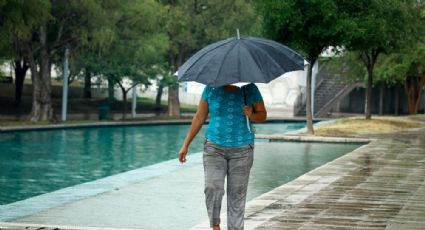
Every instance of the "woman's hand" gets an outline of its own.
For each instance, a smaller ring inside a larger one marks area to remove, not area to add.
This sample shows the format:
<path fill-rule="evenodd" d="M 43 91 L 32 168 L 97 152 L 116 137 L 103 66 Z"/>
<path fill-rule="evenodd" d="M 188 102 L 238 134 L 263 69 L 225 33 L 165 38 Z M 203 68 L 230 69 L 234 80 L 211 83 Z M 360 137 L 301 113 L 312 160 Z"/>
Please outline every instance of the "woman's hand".
<path fill-rule="evenodd" d="M 208 115 L 208 103 L 202 99 L 201 99 L 196 113 L 193 119 L 192 118 L 192 123 L 188 133 L 186 136 L 185 140 L 179 152 L 179 161 L 182 163 L 186 162 L 186 157 L 190 144 L 201 128 L 205 121 Z"/>
<path fill-rule="evenodd" d="M 186 161 L 186 157 L 188 150 L 188 148 L 184 146 L 182 146 L 179 152 L 179 160 L 181 163 L 185 163 Z"/>
<path fill-rule="evenodd" d="M 250 118 L 253 113 L 253 111 L 252 106 L 247 106 L 245 105 L 243 109 L 244 109 L 244 112 L 247 117 Z"/>
<path fill-rule="evenodd" d="M 252 104 L 254 105 L 252 106 L 244 106 L 244 111 L 245 115 L 247 115 L 250 120 L 254 122 L 262 122 L 266 120 L 267 116 L 267 112 L 263 101 L 260 102 Z"/>

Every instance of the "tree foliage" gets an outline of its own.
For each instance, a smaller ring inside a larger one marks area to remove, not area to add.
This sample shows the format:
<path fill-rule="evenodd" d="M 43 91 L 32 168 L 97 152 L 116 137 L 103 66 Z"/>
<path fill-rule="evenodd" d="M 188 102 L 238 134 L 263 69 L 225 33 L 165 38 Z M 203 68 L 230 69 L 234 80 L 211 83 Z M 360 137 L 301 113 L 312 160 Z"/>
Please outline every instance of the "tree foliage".
<path fill-rule="evenodd" d="M 314 62 L 323 51 L 330 46 L 336 46 L 341 44 L 346 26 L 346 21 L 342 20 L 341 12 L 339 8 L 338 1 L 327 1 L 315 0 L 311 1 L 291 0 L 289 1 L 259 1 L 257 7 L 262 16 L 264 34 L 269 37 L 286 44 L 303 54 L 310 62 Z"/>
<path fill-rule="evenodd" d="M 344 63 L 339 70 L 347 71 L 357 79 L 367 75 L 366 118 L 370 118 L 372 101 L 371 87 L 374 82 L 373 73 L 375 66 L 379 64 L 378 59 L 380 55 L 394 52 L 417 41 L 422 29 L 418 26 L 422 23 L 420 14 L 423 6 L 423 1 L 409 0 L 404 1 L 392 0 L 368 0 L 352 1 L 348 0 L 330 1 L 303 1 L 293 0 L 291 1 L 259 1 L 258 7 L 263 16 L 264 28 L 267 35 L 296 49 L 305 54 L 309 62 L 315 61 L 320 53 L 329 46 L 344 47 L 344 56 L 336 58 L 339 63 Z"/>
<path fill-rule="evenodd" d="M 29 63 L 25 58 L 23 49 L 19 41 L 22 39 L 27 39 L 31 36 L 30 31 L 36 27 L 40 23 L 49 17 L 48 12 L 50 6 L 49 2 L 42 2 L 34 0 L 26 1 L 16 1 L 4 0 L 0 2 L 0 34 L 3 34 L 0 37 L 0 57 L 2 57 L 13 63 L 13 67 L 15 71 L 15 106 L 19 107 L 26 73 L 29 68 Z M 31 6 L 31 4 L 39 4 L 35 7 Z"/>
<path fill-rule="evenodd" d="M 71 49 L 72 59 L 71 67 L 76 74 L 89 70 L 107 76 L 119 85 L 124 76 L 135 82 L 147 82 L 146 69 L 156 61 L 166 48 L 167 44 L 167 37 L 157 31 L 163 30 L 159 23 L 162 19 L 163 11 L 160 4 L 154 0 L 123 1 L 105 0 L 66 0 L 62 1 L 48 0 L 34 0 L 22 1 L 0 0 L 0 32 L 9 35 L 0 39 L 0 56 L 11 58 L 23 53 L 23 58 L 28 62 L 31 69 L 34 90 L 32 111 L 29 119 L 33 121 L 44 120 L 53 120 L 54 114 L 51 104 L 51 80 L 50 73 L 52 64 L 62 67 L 65 48 Z"/>
<path fill-rule="evenodd" d="M 340 1 L 341 9 L 346 15 L 347 26 L 345 40 L 343 44 L 347 49 L 354 52 L 358 59 L 363 65 L 367 73 L 366 108 L 365 115 L 367 120 L 371 118 L 372 94 L 372 86 L 374 82 L 374 70 L 379 58 L 383 54 L 389 54 L 397 51 L 409 45 L 418 40 L 420 34 L 421 20 L 420 14 L 422 6 L 422 1 L 410 0 L 403 1 L 395 0 L 363 0 L 354 2 L 349 0 L 345 1 Z"/>
<path fill-rule="evenodd" d="M 99 50 L 95 49 L 90 53 L 85 53 L 91 56 L 92 61 L 90 65 L 91 70 L 106 77 L 110 84 L 119 86 L 123 94 L 124 100 L 123 118 L 125 118 L 127 110 L 127 92 L 138 84 L 150 85 L 150 79 L 157 75 L 153 72 L 153 66 L 157 63 L 161 62 L 168 45 L 167 37 L 162 29 L 162 20 L 163 10 L 162 6 L 153 0 L 139 0 L 137 1 L 130 1 L 126 4 L 122 5 L 119 11 L 115 7 L 114 11 L 120 13 L 117 19 L 115 27 L 117 29 L 112 40 L 106 47 Z M 128 83 L 124 83 L 127 79 Z"/>
<path fill-rule="evenodd" d="M 82 0 L 68 1 L 31 0 L 27 1 L 19 1 L 7 0 L 2 6 L 1 13 L 2 21 L 1 30 L 10 32 L 7 41 L 8 46 L 12 47 L 22 53 L 23 57 L 29 64 L 32 73 L 33 93 L 33 105 L 29 120 L 34 121 L 55 119 L 51 101 L 51 78 L 50 74 L 55 55 L 67 45 L 73 48 L 77 48 L 84 44 L 100 44 L 105 40 L 109 39 L 110 33 L 106 26 L 111 19 L 110 15 L 105 14 L 105 7 L 115 1 Z"/>
<path fill-rule="evenodd" d="M 147 74 L 157 76 L 151 71 L 159 68 L 164 75 L 170 75 L 189 57 L 196 51 L 211 42 L 235 35 L 238 27 L 242 34 L 249 34 L 253 26 L 258 25 L 254 11 L 249 1 L 241 0 L 234 1 L 204 0 L 182 1 L 126 0 L 122 1 L 108 0 L 30 0 L 24 1 L 0 0 L 0 33 L 8 35 L 0 37 L 0 57 L 13 58 L 22 54 L 22 59 L 28 61 L 33 78 L 34 95 L 33 108 L 29 119 L 33 121 L 53 119 L 53 110 L 51 106 L 51 82 L 50 71 L 52 64 L 62 68 L 65 46 L 71 51 L 71 69 L 73 76 L 84 73 L 86 80 L 95 74 L 106 76 L 110 81 L 119 85 L 124 77 L 139 83 L 147 83 Z M 166 85 L 177 86 L 175 78 L 168 76 L 160 81 L 162 86 Z M 171 94 L 172 104 L 178 104 L 178 95 Z M 167 49 L 167 55 L 163 54 L 163 49 Z M 164 65 L 164 57 L 168 64 Z M 167 65 L 168 71 L 163 70 Z"/>
<path fill-rule="evenodd" d="M 300 0 L 290 0 L 286 1 L 257 1 L 257 8 L 261 15 L 265 36 L 289 46 L 302 53 L 310 64 L 307 72 L 306 95 L 307 100 L 306 105 L 308 133 L 314 134 L 312 122 L 311 97 L 311 88 L 312 68 L 321 53 L 330 46 L 337 46 L 341 44 L 343 40 L 347 21 L 344 18 L 337 1 L 327 0 L 329 1 L 317 0 L 306 1 Z"/>
<path fill-rule="evenodd" d="M 425 85 L 425 41 L 423 40 L 416 43 L 412 46 L 406 47 L 398 52 L 383 56 L 381 62 L 378 63 L 376 70 L 376 74 L 377 78 L 389 84 L 394 84 L 400 81 L 404 86 L 405 92 L 407 96 L 409 113 L 412 114 L 417 114 Z"/>
<path fill-rule="evenodd" d="M 168 65 L 174 73 L 182 63 L 198 50 L 210 43 L 232 36 L 236 36 L 236 29 L 239 28 L 242 34 L 249 34 L 257 23 L 256 16 L 250 1 L 244 0 L 227 1 L 215 0 L 163 0 L 162 2 L 166 8 L 166 24 L 165 28 L 167 32 L 169 41 L 169 46 L 167 58 L 168 60 Z M 171 116 L 179 116 L 180 112 L 180 107 L 178 99 L 178 86 L 175 79 L 171 82 L 171 87 L 169 87 L 169 100 L 168 114 Z"/>

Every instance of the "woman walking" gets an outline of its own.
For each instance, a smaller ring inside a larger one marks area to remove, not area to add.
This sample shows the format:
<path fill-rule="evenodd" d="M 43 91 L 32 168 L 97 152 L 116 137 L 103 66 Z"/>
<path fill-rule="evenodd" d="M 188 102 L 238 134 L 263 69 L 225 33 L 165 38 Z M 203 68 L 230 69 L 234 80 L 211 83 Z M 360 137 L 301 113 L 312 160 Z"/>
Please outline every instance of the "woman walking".
<path fill-rule="evenodd" d="M 203 157 L 205 184 L 204 190 L 206 205 L 211 227 L 215 230 L 220 230 L 220 214 L 222 199 L 224 192 L 224 183 L 226 175 L 227 177 L 227 226 L 229 230 L 240 230 L 244 228 L 244 216 L 247 188 L 250 170 L 253 163 L 254 135 L 247 123 L 246 119 L 255 122 L 262 122 L 266 120 L 267 114 L 262 97 L 257 87 L 253 83 L 240 87 L 232 85 L 227 85 L 215 88 L 208 86 L 205 87 L 196 113 L 192 121 L 192 124 L 184 142 L 179 152 L 179 161 L 183 163 L 186 161 L 186 156 L 190 144 L 201 128 L 210 113 L 210 122 L 206 134 Z"/>

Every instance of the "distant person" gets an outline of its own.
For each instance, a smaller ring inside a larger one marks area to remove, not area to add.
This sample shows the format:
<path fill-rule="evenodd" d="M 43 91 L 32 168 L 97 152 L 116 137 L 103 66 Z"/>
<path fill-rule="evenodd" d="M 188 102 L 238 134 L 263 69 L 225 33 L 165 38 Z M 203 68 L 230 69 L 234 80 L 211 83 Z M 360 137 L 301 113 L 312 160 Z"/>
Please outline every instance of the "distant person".
<path fill-rule="evenodd" d="M 240 230 L 244 228 L 244 215 L 248 182 L 250 170 L 253 163 L 254 137 L 250 124 L 246 119 L 255 122 L 262 122 L 266 120 L 267 114 L 261 94 L 255 84 L 252 83 L 241 87 L 230 85 L 214 88 L 207 86 L 205 87 L 196 113 L 193 118 L 192 123 L 184 142 L 179 152 L 179 160 L 182 164 L 186 161 L 186 157 L 188 150 L 190 144 L 201 128 L 210 113 L 210 122 L 206 134 L 204 145 L 203 159 L 205 182 L 205 188 L 204 190 L 207 210 L 211 226 L 213 230 L 220 230 L 220 214 L 222 199 L 224 192 L 224 182 L 227 174 L 227 226 L 229 230 Z"/>

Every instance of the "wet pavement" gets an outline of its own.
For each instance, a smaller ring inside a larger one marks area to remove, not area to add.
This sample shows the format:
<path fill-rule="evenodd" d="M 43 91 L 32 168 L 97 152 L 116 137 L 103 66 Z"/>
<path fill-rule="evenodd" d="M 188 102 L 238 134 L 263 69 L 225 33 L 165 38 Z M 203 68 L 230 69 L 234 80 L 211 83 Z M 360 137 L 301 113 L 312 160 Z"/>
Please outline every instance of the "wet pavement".
<path fill-rule="evenodd" d="M 404 229 L 425 229 L 425 127 L 404 132 L 364 136 L 364 138 L 374 138 L 372 142 L 357 149 L 339 158 L 309 172 L 292 181 L 258 197 L 247 203 L 245 223 L 245 229 Z M 20 224 L 8 223 L 0 223 L 0 229 L 24 229 L 30 226 L 36 227 L 29 222 Z M 209 229 L 207 223 L 201 223 L 191 229 Z M 61 226 L 56 226 L 62 229 L 79 229 L 79 227 Z M 226 222 L 224 212 L 222 223 Z"/>
<path fill-rule="evenodd" d="M 390 134 L 370 135 L 366 138 L 377 138 L 369 144 L 363 146 L 292 181 L 258 197 L 247 204 L 245 223 L 245 229 L 404 229 L 425 229 L 425 127 L 404 132 Z M 207 222 L 192 228 L 195 229 L 208 229 Z M 224 214 L 222 222 L 226 222 Z"/>

